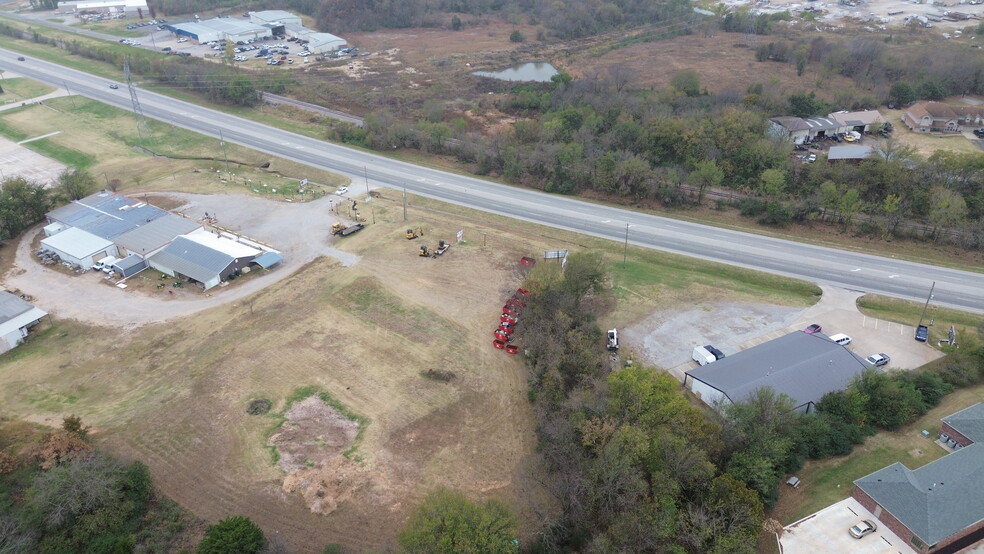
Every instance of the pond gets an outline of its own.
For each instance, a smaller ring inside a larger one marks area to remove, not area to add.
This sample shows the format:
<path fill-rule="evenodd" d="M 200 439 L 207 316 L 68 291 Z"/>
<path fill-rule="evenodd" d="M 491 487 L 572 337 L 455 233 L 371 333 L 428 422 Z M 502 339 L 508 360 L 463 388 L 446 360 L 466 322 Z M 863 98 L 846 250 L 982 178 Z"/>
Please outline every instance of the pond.
<path fill-rule="evenodd" d="M 507 69 L 498 72 L 478 71 L 473 72 L 474 75 L 508 81 L 545 82 L 549 82 L 552 76 L 558 74 L 556 68 L 547 62 L 529 62 L 515 65 Z"/>

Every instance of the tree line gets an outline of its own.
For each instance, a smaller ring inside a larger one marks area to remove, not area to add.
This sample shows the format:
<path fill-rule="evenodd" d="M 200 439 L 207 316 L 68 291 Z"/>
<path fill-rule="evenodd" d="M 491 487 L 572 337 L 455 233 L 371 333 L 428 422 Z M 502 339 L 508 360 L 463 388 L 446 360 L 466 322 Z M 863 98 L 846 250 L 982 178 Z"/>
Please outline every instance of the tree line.
<path fill-rule="evenodd" d="M 864 233 L 881 236 L 911 236 L 955 243 L 966 248 L 984 248 L 984 154 L 938 153 L 924 160 L 891 139 L 877 146 L 872 157 L 858 164 L 824 163 L 805 164 L 793 156 L 790 141 L 771 135 L 769 117 L 819 102 L 814 95 L 794 94 L 782 97 L 756 82 L 743 92 L 707 93 L 692 70 L 674 75 L 670 86 L 655 90 L 632 90 L 630 73 L 623 67 L 611 66 L 607 73 L 575 79 L 561 73 L 550 84 L 513 86 L 495 107 L 518 118 L 510 131 L 488 136 L 468 130 L 462 121 L 421 118 L 414 124 L 384 110 L 368 115 L 362 129 L 331 122 L 328 137 L 376 149 L 403 147 L 452 154 L 479 174 L 499 176 L 511 182 L 554 193 L 578 194 L 590 191 L 628 202 L 650 202 L 679 207 L 702 203 L 707 189 L 732 191 L 736 200 L 719 202 L 719 208 L 732 207 L 767 224 L 780 226 L 795 222 L 834 221 Z"/>
<path fill-rule="evenodd" d="M 19 176 L 8 177 L 0 181 L 0 241 L 13 238 L 31 226 L 43 220 L 48 212 L 58 203 L 67 202 L 85 197 L 98 189 L 95 179 L 86 171 L 67 167 L 57 178 L 54 183 L 49 184 L 36 182 Z"/>

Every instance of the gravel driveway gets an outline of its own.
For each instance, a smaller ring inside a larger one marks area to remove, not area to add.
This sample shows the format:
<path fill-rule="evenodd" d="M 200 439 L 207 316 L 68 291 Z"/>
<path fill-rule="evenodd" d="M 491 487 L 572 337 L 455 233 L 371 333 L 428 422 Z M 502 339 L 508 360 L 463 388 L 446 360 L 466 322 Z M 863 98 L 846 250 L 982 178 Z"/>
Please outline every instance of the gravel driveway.
<path fill-rule="evenodd" d="M 308 203 L 289 203 L 241 195 L 199 195 L 167 192 L 166 196 L 186 202 L 177 210 L 194 219 L 202 218 L 206 212 L 218 217 L 218 225 L 270 245 L 282 253 L 284 261 L 264 275 L 227 287 L 216 287 L 203 294 L 189 297 L 186 293 L 165 302 L 154 296 L 102 285 L 96 273 L 90 272 L 77 276 L 68 276 L 41 265 L 31 253 L 31 244 L 41 229 L 41 225 L 24 235 L 17 249 L 14 265 L 7 273 L 4 280 L 6 288 L 19 290 L 35 298 L 32 302 L 57 318 L 73 319 L 92 324 L 130 329 L 185 316 L 219 305 L 237 300 L 283 279 L 307 263 L 321 256 L 332 256 L 348 267 L 358 262 L 357 256 L 331 247 L 330 226 L 338 218 L 330 213 L 330 202 L 338 203 L 339 197 L 330 195 Z"/>

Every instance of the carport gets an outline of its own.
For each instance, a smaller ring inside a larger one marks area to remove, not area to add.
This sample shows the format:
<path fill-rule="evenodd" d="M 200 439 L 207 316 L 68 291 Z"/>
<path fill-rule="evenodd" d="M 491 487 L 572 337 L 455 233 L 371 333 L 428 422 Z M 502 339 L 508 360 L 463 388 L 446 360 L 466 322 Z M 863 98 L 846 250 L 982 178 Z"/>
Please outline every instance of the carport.
<path fill-rule="evenodd" d="M 832 552 L 858 554 L 916 554 L 916 551 L 884 525 L 855 499 L 851 497 L 832 505 L 783 528 L 778 540 L 782 551 L 786 553 Z M 850 527 L 866 519 L 874 522 L 879 526 L 875 532 L 860 539 L 854 539 L 848 532 Z"/>

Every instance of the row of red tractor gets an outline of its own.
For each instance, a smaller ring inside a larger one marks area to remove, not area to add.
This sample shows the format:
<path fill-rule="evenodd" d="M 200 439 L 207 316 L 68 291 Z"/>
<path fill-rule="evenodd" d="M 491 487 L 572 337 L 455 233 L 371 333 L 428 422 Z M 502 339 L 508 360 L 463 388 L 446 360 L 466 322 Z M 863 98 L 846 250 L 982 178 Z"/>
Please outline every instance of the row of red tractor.
<path fill-rule="evenodd" d="M 502 309 L 499 326 L 495 329 L 494 334 L 493 347 L 504 350 L 510 354 L 514 354 L 518 353 L 518 346 L 512 343 L 512 337 L 518 323 L 518 317 L 521 310 L 526 307 L 526 303 L 525 299 L 531 295 L 530 291 L 520 287 L 516 292 L 505 304 Z"/>

